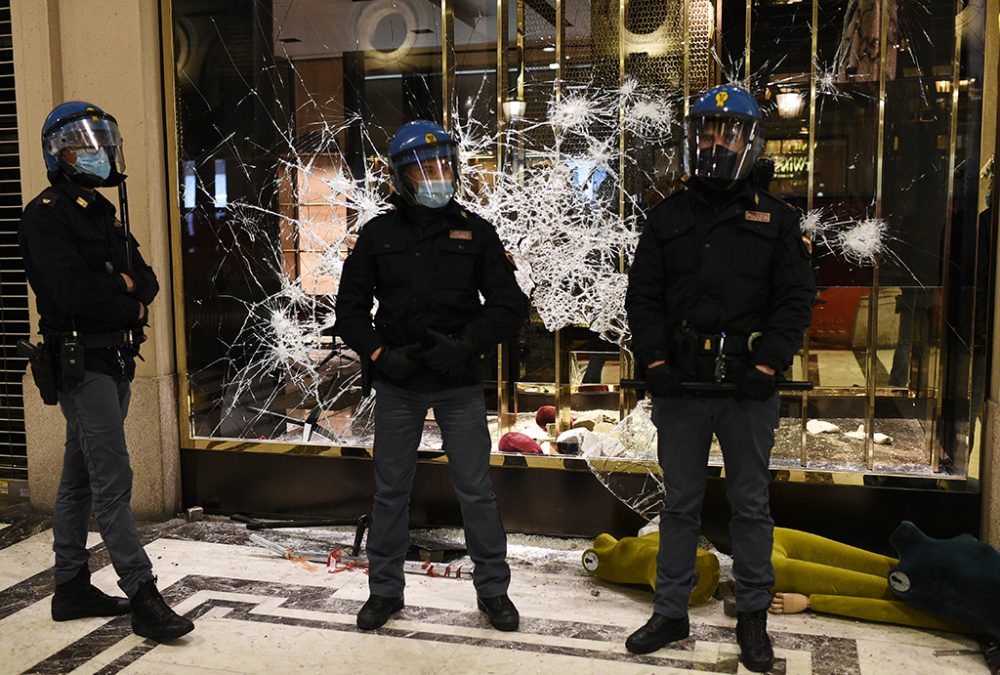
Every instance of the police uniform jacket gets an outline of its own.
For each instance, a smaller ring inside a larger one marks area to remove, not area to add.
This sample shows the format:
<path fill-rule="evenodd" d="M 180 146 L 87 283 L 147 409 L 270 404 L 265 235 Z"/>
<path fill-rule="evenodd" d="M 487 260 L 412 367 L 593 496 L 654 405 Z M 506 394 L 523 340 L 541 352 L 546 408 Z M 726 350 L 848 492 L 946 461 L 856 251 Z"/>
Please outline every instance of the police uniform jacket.
<path fill-rule="evenodd" d="M 86 347 L 88 336 L 103 336 L 141 328 L 140 302 L 148 307 L 158 293 L 159 287 L 155 274 L 142 258 L 135 238 L 130 236 L 127 243 L 131 250 L 132 272 L 128 271 L 125 231 L 111 202 L 98 192 L 91 192 L 63 178 L 56 178 L 52 185 L 27 204 L 23 211 L 18 232 L 19 242 L 29 283 L 35 293 L 40 320 L 40 331 L 48 343 L 57 343 L 62 335 L 76 331 L 85 344 L 85 368 L 130 380 L 134 375 L 134 355 L 138 351 L 106 346 Z M 133 293 L 127 291 L 121 272 L 128 273 L 135 283 Z"/>
<path fill-rule="evenodd" d="M 699 334 L 716 335 L 724 331 L 731 340 L 746 340 L 752 333 L 762 333 L 748 359 L 782 372 L 790 365 L 810 322 L 815 290 L 810 254 L 801 238 L 800 213 L 787 203 L 756 188 L 751 180 L 746 180 L 732 190 L 718 193 L 693 178 L 686 186 L 660 203 L 650 213 L 630 270 L 626 306 L 635 355 L 643 367 L 657 360 L 675 361 L 678 331 L 684 326 Z"/>
<path fill-rule="evenodd" d="M 514 336 L 528 314 L 528 301 L 516 282 L 513 263 L 508 259 L 494 226 L 454 202 L 439 211 L 409 205 L 395 194 L 389 199 L 395 209 L 366 223 L 344 265 L 336 303 L 336 332 L 361 358 L 367 376 L 371 355 L 377 348 L 429 343 L 428 330 L 467 338 L 475 353 L 474 359 L 483 364 L 499 342 Z M 480 381 L 485 370 L 472 363 L 467 374 L 455 379 L 423 368 L 399 385 L 412 389 L 435 390 Z M 379 305 L 373 321 L 371 313 L 375 299 Z M 383 377 L 376 365 L 374 377 Z"/>

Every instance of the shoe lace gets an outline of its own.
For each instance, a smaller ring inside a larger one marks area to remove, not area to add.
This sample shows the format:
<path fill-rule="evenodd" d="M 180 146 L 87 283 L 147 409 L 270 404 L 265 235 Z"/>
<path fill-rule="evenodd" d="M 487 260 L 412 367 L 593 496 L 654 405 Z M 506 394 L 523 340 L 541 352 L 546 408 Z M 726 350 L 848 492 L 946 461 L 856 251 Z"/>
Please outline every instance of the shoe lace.
<path fill-rule="evenodd" d="M 766 615 L 763 613 L 749 613 L 740 617 L 739 626 L 739 631 L 742 635 L 744 641 L 751 647 L 765 647 L 769 644 L 766 629 Z"/>
<path fill-rule="evenodd" d="M 149 594 L 152 601 L 149 605 L 156 620 L 163 621 L 171 618 L 174 614 L 173 610 L 167 604 L 160 593 L 156 585 L 157 578 L 155 576 L 148 586 Z"/>

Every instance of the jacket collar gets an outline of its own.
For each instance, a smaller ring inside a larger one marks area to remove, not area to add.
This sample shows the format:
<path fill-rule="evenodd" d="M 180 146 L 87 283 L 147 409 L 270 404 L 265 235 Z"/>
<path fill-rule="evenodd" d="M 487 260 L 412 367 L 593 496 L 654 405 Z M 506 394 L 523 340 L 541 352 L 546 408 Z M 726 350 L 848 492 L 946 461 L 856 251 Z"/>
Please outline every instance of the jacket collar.
<path fill-rule="evenodd" d="M 440 209 L 431 209 L 424 207 L 411 205 L 398 195 L 394 193 L 389 198 L 389 202 L 395 207 L 397 212 L 405 224 L 415 226 L 419 228 L 418 238 L 423 239 L 434 235 L 445 229 L 449 229 L 457 225 L 464 228 L 468 227 L 468 212 L 466 208 L 452 199 L 447 206 Z"/>
<path fill-rule="evenodd" d="M 713 189 L 703 182 L 695 178 L 686 183 L 697 200 L 720 211 L 725 210 L 737 203 L 742 206 L 751 209 L 759 206 L 760 200 L 759 193 L 749 178 L 743 180 L 731 189 L 723 191 Z"/>

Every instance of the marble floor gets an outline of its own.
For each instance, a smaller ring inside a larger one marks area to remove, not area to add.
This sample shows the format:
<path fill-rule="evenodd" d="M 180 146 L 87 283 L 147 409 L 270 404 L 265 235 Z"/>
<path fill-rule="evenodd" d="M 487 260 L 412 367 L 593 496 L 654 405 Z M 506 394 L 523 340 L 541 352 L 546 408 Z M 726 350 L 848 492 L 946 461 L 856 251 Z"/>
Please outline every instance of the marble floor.
<path fill-rule="evenodd" d="M 54 623 L 49 617 L 51 596 L 51 530 L 45 517 L 28 513 L 14 522 L 3 512 L 0 527 L 0 673 L 268 673 L 301 671 L 443 673 L 619 673 L 680 672 L 741 673 L 733 624 L 718 601 L 691 610 L 692 638 L 647 656 L 631 656 L 623 647 L 625 637 L 648 618 L 652 594 L 647 590 L 613 585 L 588 577 L 578 561 L 589 541 L 511 535 L 510 549 L 513 577 L 511 596 L 523 614 L 519 633 L 499 633 L 476 611 L 474 589 L 469 581 L 408 574 L 405 609 L 380 630 L 365 634 L 356 629 L 354 615 L 367 596 L 366 573 L 358 568 L 331 574 L 325 564 L 285 559 L 250 542 L 244 526 L 226 521 L 170 522 L 142 526 L 144 540 L 166 601 L 195 621 L 196 630 L 173 645 L 159 645 L 132 635 L 127 617 Z M 953 635 L 804 614 L 769 618 L 776 650 L 775 673 L 968 674 L 988 672 L 975 640 Z M 322 550 L 349 544 L 352 532 L 333 529 L 324 531 L 267 531 L 266 536 L 298 550 Z M 108 593 L 116 593 L 115 576 L 98 535 L 89 539 L 94 582 Z M 419 536 L 453 539 L 458 531 L 437 531 Z"/>

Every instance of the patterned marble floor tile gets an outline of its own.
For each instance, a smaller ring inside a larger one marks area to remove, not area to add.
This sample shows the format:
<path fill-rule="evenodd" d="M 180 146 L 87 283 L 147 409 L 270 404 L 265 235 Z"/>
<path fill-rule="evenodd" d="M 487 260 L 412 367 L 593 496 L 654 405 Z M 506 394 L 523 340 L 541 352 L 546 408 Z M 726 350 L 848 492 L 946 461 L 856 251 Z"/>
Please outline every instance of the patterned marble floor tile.
<path fill-rule="evenodd" d="M 475 587 L 469 582 L 407 574 L 406 608 L 377 632 L 358 632 L 354 616 L 367 596 L 367 576 L 359 569 L 331 575 L 324 566 L 294 563 L 247 543 L 245 531 L 228 524 L 199 525 L 173 523 L 144 531 L 160 588 L 167 602 L 196 622 L 196 630 L 173 645 L 159 645 L 132 635 L 129 617 L 54 623 L 49 619 L 51 553 L 43 532 L 0 551 L 0 580 L 5 579 L 3 561 L 34 560 L 37 547 L 42 568 L 21 568 L 0 591 L 0 671 L 48 673 L 200 673 L 316 671 L 438 673 L 647 673 L 740 673 L 733 620 L 725 616 L 718 601 L 691 610 L 692 637 L 653 654 L 635 657 L 624 650 L 624 638 L 649 617 L 652 593 L 608 584 L 588 577 L 572 563 L 539 567 L 514 564 L 511 595 L 523 613 L 521 630 L 513 634 L 493 631 L 475 605 Z M 905 673 L 909 675 L 988 672 L 979 654 L 950 652 L 975 649 L 975 642 L 964 637 L 804 614 L 769 619 L 777 657 L 774 673 L 809 675 Z M 95 550 L 95 583 L 108 592 L 116 592 L 114 573 L 99 545 Z"/>

